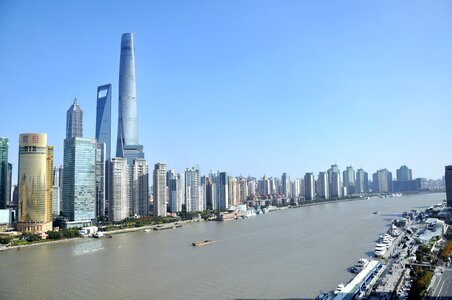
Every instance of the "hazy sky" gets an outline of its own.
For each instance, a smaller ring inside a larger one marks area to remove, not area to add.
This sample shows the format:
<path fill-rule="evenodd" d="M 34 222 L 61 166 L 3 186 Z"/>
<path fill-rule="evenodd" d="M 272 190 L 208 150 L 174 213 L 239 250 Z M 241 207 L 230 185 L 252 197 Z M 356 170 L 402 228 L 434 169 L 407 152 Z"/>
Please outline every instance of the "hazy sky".
<path fill-rule="evenodd" d="M 337 162 L 341 171 L 347 166 L 362 167 L 370 174 L 383 167 L 393 172 L 403 163 L 412 168 L 414 177 L 440 178 L 444 172 L 444 165 L 452 163 L 452 1 L 159 1 L 15 1 L 1 0 L 0 5 L 0 135 L 10 138 L 10 159 L 17 175 L 18 136 L 22 132 L 47 132 L 49 143 L 55 147 L 55 165 L 62 164 L 65 133 L 66 112 L 76 96 L 84 112 L 84 137 L 95 137 L 96 87 L 110 82 L 113 86 L 112 153 L 115 153 L 117 123 L 120 41 L 122 32 L 136 32 L 136 66 L 139 137 L 149 163 L 166 162 L 169 168 L 181 171 L 198 163 L 203 173 L 220 168 L 232 175 L 279 176 L 285 171 L 293 178 L 303 176 L 305 172 L 319 173 Z"/>

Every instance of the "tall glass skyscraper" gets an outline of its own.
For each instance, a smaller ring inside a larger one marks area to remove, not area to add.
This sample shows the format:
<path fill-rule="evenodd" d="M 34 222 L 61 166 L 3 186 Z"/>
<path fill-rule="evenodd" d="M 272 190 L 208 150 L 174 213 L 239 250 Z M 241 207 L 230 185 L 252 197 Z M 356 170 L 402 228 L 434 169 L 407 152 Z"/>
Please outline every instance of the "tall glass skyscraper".
<path fill-rule="evenodd" d="M 4 137 L 0 137 L 0 209 L 2 209 L 6 208 L 7 203 L 10 196 L 8 194 L 8 139 Z"/>
<path fill-rule="evenodd" d="M 19 168 L 18 177 L 18 215 L 17 230 L 25 232 L 45 232 L 52 229 L 52 195 L 51 191 L 52 181 L 53 157 L 53 147 L 47 145 L 47 134 L 28 133 L 26 134 L 21 134 L 19 140 Z"/>
<path fill-rule="evenodd" d="M 96 186 L 95 169 L 96 139 L 77 138 L 67 139 L 64 142 L 63 201 L 63 215 L 71 221 L 82 222 L 89 222 L 96 217 L 95 214 Z"/>
<path fill-rule="evenodd" d="M 105 143 L 106 147 L 105 159 L 107 160 L 111 158 L 111 84 L 107 84 L 98 87 L 97 92 L 97 101 L 96 124 L 96 133 L 95 137 L 99 144 L 101 143 Z"/>
<path fill-rule="evenodd" d="M 75 97 L 73 105 L 69 108 L 67 112 L 66 133 L 66 138 L 79 137 L 83 137 L 83 112 L 77 102 L 77 100 Z"/>
<path fill-rule="evenodd" d="M 126 33 L 122 35 L 121 44 L 119 79 L 119 100 L 118 123 L 118 133 L 116 157 L 124 157 L 124 145 L 138 145 L 137 120 L 136 86 L 135 75 L 135 50 L 134 33 Z"/>

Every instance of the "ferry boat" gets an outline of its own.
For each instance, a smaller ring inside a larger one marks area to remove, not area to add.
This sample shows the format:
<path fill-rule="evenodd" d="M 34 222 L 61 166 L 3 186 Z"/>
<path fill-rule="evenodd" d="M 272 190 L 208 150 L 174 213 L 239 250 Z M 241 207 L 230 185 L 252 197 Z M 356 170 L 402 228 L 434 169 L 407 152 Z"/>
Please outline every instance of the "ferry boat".
<path fill-rule="evenodd" d="M 204 240 L 202 241 L 194 242 L 193 241 L 192 246 L 202 246 L 210 244 L 214 242 L 213 240 Z"/>

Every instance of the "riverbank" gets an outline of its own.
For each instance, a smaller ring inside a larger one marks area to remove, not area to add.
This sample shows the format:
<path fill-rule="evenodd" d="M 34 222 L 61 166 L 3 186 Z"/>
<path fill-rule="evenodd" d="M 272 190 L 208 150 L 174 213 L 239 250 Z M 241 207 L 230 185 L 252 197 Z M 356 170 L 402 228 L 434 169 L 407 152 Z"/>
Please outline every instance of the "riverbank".
<path fill-rule="evenodd" d="M 15 249 L 20 250 L 26 248 L 38 246 L 43 245 L 53 244 L 69 242 L 70 241 L 79 240 L 84 239 L 81 237 L 75 237 L 77 238 L 72 238 L 56 240 L 43 240 L 41 241 L 28 244 L 13 246 L 0 246 L 0 252 L 3 251 L 11 250 Z"/>

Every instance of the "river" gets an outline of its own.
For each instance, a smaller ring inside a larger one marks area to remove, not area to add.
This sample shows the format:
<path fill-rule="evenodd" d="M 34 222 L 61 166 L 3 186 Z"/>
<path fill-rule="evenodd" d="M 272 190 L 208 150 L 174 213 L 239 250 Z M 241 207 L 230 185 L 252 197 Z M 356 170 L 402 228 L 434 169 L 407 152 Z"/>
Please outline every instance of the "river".
<path fill-rule="evenodd" d="M 273 212 L 242 220 L 226 222 L 206 222 L 186 224 L 181 228 L 160 231 L 127 233 L 114 235 L 112 239 L 85 239 L 0 252 L 0 299 L 282 299 L 312 299 L 320 292 L 334 289 L 338 283 L 350 280 L 353 275 L 346 270 L 360 258 L 364 257 L 373 250 L 378 235 L 386 231 L 391 221 L 410 209 L 422 210 L 443 200 L 446 194 L 440 193 L 331 203 Z M 201 247 L 191 247 L 191 242 L 205 239 L 216 240 L 212 244 Z M 381 214 L 372 214 L 378 210 Z"/>

